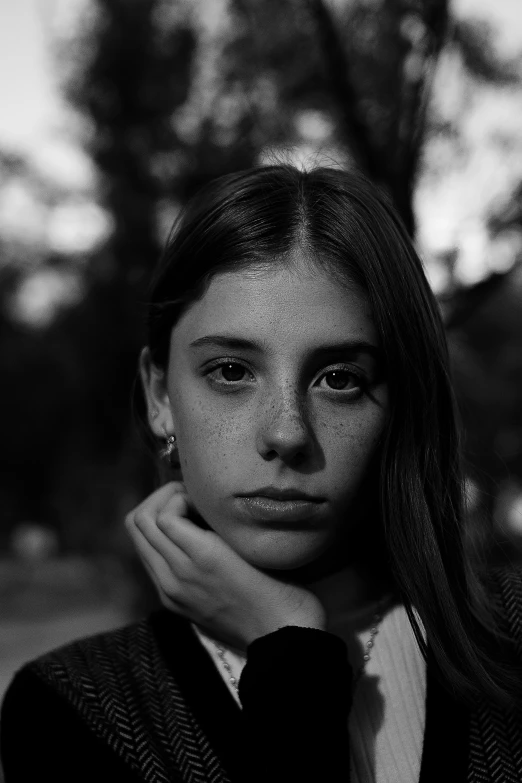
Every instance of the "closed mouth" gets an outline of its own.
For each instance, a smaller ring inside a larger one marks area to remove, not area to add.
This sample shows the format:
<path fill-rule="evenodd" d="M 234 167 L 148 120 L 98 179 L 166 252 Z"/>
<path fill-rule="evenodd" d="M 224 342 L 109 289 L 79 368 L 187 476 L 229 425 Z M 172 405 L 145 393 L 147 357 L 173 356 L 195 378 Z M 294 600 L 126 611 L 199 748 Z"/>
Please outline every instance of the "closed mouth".
<path fill-rule="evenodd" d="M 324 498 L 308 494 L 293 488 L 281 489 L 273 487 L 265 487 L 241 496 L 246 497 L 263 497 L 280 501 L 295 501 L 318 502 L 322 502 Z"/>

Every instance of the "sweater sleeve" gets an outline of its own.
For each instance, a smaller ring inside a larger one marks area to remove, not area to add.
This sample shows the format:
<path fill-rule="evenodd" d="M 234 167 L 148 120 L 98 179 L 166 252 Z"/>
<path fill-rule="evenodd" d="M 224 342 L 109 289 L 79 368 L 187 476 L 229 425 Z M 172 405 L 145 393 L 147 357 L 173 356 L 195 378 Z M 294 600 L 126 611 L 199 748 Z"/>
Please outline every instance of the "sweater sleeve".
<path fill-rule="evenodd" d="M 287 626 L 255 640 L 247 649 L 247 660 L 239 681 L 239 695 L 242 706 L 244 737 L 252 773 L 251 783 L 269 780 L 273 783 L 295 780 L 305 783 L 326 780 L 330 783 L 347 783 L 350 778 L 348 719 L 352 697 L 352 673 L 346 645 L 339 637 L 322 630 L 293 626 Z"/>
<path fill-rule="evenodd" d="M 135 773 L 91 732 L 72 707 L 58 694 L 27 667 L 23 667 L 14 677 L 3 699 L 0 720 L 0 754 L 6 783 L 25 783 L 29 781 L 48 780 L 54 783 L 91 783 L 103 776 L 103 780 L 113 780 L 119 783 L 139 783 Z"/>

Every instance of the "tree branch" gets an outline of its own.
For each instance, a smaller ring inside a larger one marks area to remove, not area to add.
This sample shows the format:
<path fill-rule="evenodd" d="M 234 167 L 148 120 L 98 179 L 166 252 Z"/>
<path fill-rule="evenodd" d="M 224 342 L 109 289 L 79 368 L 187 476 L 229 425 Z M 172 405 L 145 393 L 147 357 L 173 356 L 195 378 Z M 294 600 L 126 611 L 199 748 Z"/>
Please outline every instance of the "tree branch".
<path fill-rule="evenodd" d="M 437 62 L 445 42 L 448 28 L 448 0 L 426 0 L 424 6 L 423 21 L 425 25 L 428 39 L 422 67 L 423 75 L 411 88 L 411 97 L 409 103 L 409 109 L 404 110 L 408 115 L 403 121 L 409 132 L 402 146 L 402 164 L 400 168 L 410 186 L 412 192 L 415 183 L 421 148 L 424 139 L 428 106 Z"/>
<path fill-rule="evenodd" d="M 387 163 L 371 140 L 368 128 L 357 110 L 359 98 L 349 77 L 349 64 L 330 12 L 322 0 L 307 0 L 310 13 L 315 22 L 326 68 L 329 76 L 332 94 L 336 101 L 342 122 L 342 128 L 347 144 L 362 167 L 371 179 L 388 182 L 389 170 Z"/>

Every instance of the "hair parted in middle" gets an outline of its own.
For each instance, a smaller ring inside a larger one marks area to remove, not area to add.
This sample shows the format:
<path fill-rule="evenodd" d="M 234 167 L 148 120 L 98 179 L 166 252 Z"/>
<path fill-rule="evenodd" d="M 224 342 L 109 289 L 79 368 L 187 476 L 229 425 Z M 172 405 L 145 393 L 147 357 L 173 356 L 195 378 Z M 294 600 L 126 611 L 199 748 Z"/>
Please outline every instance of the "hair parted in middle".
<path fill-rule="evenodd" d="M 253 268 L 261 270 L 293 265 L 296 258 L 331 274 L 340 285 L 356 286 L 365 293 L 379 338 L 388 387 L 389 403 L 388 419 L 379 454 L 379 527 L 392 579 L 406 607 L 423 653 L 427 650 L 412 608 L 417 611 L 427 632 L 428 642 L 443 677 L 463 699 L 472 700 L 485 690 L 498 701 L 505 701 L 511 684 L 505 671 L 495 660 L 494 620 L 484 603 L 480 604 L 481 586 L 468 567 L 463 540 L 463 487 L 456 407 L 450 375 L 447 343 L 440 311 L 410 237 L 387 197 L 360 173 L 329 168 L 302 171 L 291 165 L 269 165 L 235 173 L 210 182 L 193 198 L 174 225 L 152 283 L 147 313 L 147 342 L 154 365 L 166 370 L 172 329 L 189 306 L 203 296 L 214 275 Z"/>

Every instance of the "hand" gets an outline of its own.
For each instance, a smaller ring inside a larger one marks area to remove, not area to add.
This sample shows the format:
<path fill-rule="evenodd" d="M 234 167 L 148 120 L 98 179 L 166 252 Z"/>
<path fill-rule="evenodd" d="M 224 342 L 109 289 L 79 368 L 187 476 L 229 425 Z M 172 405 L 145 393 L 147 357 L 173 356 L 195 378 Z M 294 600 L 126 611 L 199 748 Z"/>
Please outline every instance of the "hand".
<path fill-rule="evenodd" d="M 311 592 L 297 585 L 273 578 L 248 563 L 213 530 L 201 529 L 190 519 L 190 515 L 198 516 L 182 482 L 170 482 L 153 493 L 126 516 L 125 524 L 138 552 L 158 591 L 163 606 L 190 619 L 217 639 L 243 650 L 255 639 L 287 625 L 299 625 L 326 629 L 326 613 L 318 598 Z"/>

